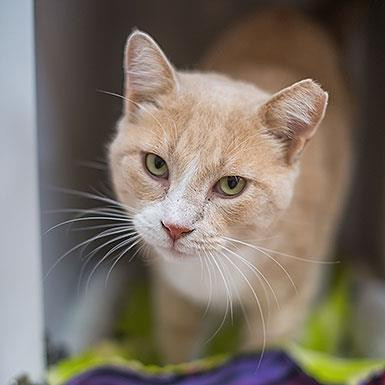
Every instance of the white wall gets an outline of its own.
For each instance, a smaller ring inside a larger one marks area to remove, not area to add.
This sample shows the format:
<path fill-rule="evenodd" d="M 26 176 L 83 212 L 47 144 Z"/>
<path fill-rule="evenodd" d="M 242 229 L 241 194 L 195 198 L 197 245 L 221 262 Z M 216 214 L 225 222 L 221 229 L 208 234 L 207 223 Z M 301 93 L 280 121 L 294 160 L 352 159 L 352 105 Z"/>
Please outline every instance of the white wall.
<path fill-rule="evenodd" d="M 35 104 L 34 25 L 33 0 L 0 0 L 0 166 L 0 292 L 0 384 L 8 384 L 13 376 L 27 373 L 35 380 L 40 378 L 43 368 L 43 331 L 40 262 L 40 233 L 38 199 L 38 189 L 36 141 Z"/>

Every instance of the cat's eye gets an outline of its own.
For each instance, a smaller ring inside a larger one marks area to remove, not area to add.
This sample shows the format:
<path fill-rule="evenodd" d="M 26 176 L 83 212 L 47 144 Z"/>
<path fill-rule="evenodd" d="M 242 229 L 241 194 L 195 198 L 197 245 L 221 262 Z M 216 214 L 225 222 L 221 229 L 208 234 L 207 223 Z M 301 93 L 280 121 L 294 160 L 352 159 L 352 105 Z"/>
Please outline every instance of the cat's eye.
<path fill-rule="evenodd" d="M 149 173 L 156 177 L 163 178 L 167 178 L 168 176 L 168 167 L 166 163 L 161 157 L 157 155 L 152 153 L 148 153 L 145 157 L 145 166 Z"/>
<path fill-rule="evenodd" d="M 246 180 L 243 178 L 239 176 L 225 176 L 220 179 L 216 184 L 214 190 L 215 188 L 215 191 L 222 195 L 229 197 L 233 197 L 239 195 L 244 189 L 246 185 Z"/>

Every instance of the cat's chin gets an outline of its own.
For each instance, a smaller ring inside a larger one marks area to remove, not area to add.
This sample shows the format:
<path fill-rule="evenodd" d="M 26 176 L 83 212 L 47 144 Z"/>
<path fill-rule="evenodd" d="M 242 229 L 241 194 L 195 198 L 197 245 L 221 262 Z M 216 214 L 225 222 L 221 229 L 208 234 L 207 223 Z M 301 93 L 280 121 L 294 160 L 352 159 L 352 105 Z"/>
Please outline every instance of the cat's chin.
<path fill-rule="evenodd" d="M 188 258 L 192 258 L 194 254 L 185 252 L 176 249 L 172 247 L 167 247 L 160 246 L 156 247 L 158 255 L 161 257 L 171 261 L 179 261 Z"/>

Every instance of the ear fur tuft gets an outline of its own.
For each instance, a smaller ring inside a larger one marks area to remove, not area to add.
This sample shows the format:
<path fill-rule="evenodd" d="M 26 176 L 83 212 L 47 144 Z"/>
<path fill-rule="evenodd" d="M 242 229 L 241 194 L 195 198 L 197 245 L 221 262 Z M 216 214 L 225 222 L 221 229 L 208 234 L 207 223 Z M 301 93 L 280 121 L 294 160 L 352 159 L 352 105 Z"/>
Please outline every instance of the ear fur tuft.
<path fill-rule="evenodd" d="M 328 95 L 317 83 L 310 79 L 306 79 L 284 89 L 276 94 L 259 108 L 259 118 L 265 128 L 285 145 L 287 152 L 287 161 L 291 163 L 295 162 L 299 157 L 302 152 L 305 145 L 315 133 L 317 128 L 324 116 L 328 99 Z"/>
<path fill-rule="evenodd" d="M 156 42 L 146 33 L 136 30 L 128 37 L 125 49 L 124 62 L 125 86 L 125 96 L 127 99 L 127 106 L 131 111 L 134 106 L 144 102 L 156 102 L 157 97 L 172 91 L 176 85 L 176 77 L 174 69 Z"/>

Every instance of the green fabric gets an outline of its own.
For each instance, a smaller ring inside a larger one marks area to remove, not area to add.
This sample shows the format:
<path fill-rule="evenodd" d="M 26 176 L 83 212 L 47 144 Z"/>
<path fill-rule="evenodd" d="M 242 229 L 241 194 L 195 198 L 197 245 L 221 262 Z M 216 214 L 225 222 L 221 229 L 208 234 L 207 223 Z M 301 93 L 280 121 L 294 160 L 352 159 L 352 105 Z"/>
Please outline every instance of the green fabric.
<path fill-rule="evenodd" d="M 159 366 L 161 363 L 160 356 L 154 343 L 154 339 L 153 330 L 154 330 L 152 308 L 150 305 L 150 295 L 148 286 L 142 282 L 135 285 L 126 306 L 124 306 L 118 319 L 114 335 L 114 341 L 119 341 L 118 348 L 120 352 L 119 354 L 126 358 L 130 358 L 135 357 L 135 359 L 146 365 L 154 364 Z M 223 324 L 217 334 L 215 329 L 211 332 L 216 338 L 210 338 L 206 341 L 203 356 L 207 357 L 235 352 L 239 342 L 239 335 L 241 320 L 235 313 L 233 319 L 227 319 Z M 113 346 L 110 342 L 108 346 Z"/>
<path fill-rule="evenodd" d="M 346 347 L 346 341 L 350 332 L 347 321 L 350 317 L 351 311 L 350 306 L 351 300 L 349 294 L 350 290 L 349 280 L 346 273 L 337 275 L 333 290 L 329 296 L 325 298 L 311 314 L 309 318 L 306 326 L 303 331 L 300 341 L 300 345 L 308 349 L 335 355 L 341 354 Z"/>
<path fill-rule="evenodd" d="M 151 374 L 195 372 L 201 370 L 207 370 L 219 366 L 231 357 L 225 354 L 212 356 L 201 360 L 197 360 L 176 365 L 168 365 L 160 366 L 152 364 L 144 364 L 136 359 L 129 358 L 124 350 L 121 350 L 117 345 L 109 343 L 103 343 L 96 348 L 77 357 L 62 361 L 48 372 L 47 381 L 49 385 L 61 385 L 70 379 L 88 370 L 105 365 L 110 365 L 118 367 L 123 367 L 144 372 Z"/>
<path fill-rule="evenodd" d="M 385 359 L 381 360 L 369 359 L 346 359 L 321 352 L 307 349 L 297 344 L 294 344 L 286 349 L 291 356 L 303 369 L 307 373 L 312 377 L 316 379 L 321 383 L 326 384 L 340 384 L 355 385 L 360 383 L 374 374 L 385 370 Z"/>
<path fill-rule="evenodd" d="M 123 307 L 115 333 L 115 342 L 106 342 L 79 356 L 62 362 L 50 370 L 48 377 L 48 385 L 60 385 L 72 377 L 86 370 L 107 364 L 128 367 L 152 373 L 169 372 L 185 372 L 192 368 L 209 368 L 222 363 L 231 356 L 229 352 L 235 352 L 239 338 L 240 318 L 235 318 L 233 322 L 226 322 L 219 333 L 206 346 L 205 359 L 183 364 L 159 366 L 159 355 L 154 345 L 153 331 L 151 308 L 149 299 L 148 284 L 136 284 L 126 307 Z M 346 347 L 351 331 L 348 326 L 350 315 L 350 289 L 349 280 L 345 275 L 337 274 L 335 281 L 334 288 L 330 294 L 311 315 L 298 343 L 292 343 L 281 347 L 312 377 L 324 384 L 338 384 L 355 385 L 379 370 L 385 370 L 385 360 L 374 360 L 355 358 L 342 358 L 343 347 Z"/>
<path fill-rule="evenodd" d="M 160 362 L 158 353 L 153 343 L 154 339 L 153 332 L 154 328 L 153 321 L 152 308 L 150 305 L 150 297 L 148 285 L 138 282 L 131 293 L 130 298 L 126 301 L 127 305 L 122 307 L 120 316 L 118 318 L 115 333 L 115 340 L 120 342 L 120 350 L 124 352 L 125 357 L 134 357 L 141 362 L 147 364 Z"/>
<path fill-rule="evenodd" d="M 170 372 L 175 373 L 183 373 L 187 372 L 213 368 L 225 362 L 231 355 L 218 355 L 184 364 L 160 366 L 154 365 L 146 365 L 137 360 L 131 359 L 125 356 L 125 352 L 120 350 L 115 346 L 108 344 L 86 353 L 78 357 L 63 361 L 49 372 L 47 381 L 49 385 L 61 385 L 73 377 L 82 373 L 87 370 L 95 368 L 104 365 L 111 365 L 121 367 L 127 367 L 135 370 L 147 372 L 153 374 L 157 374 Z M 353 359 L 345 359 L 304 348 L 297 344 L 292 344 L 284 348 L 288 353 L 303 369 L 308 375 L 316 379 L 320 383 L 333 385 L 338 384 L 357 385 L 374 374 L 385 370 L 385 360 Z"/>

